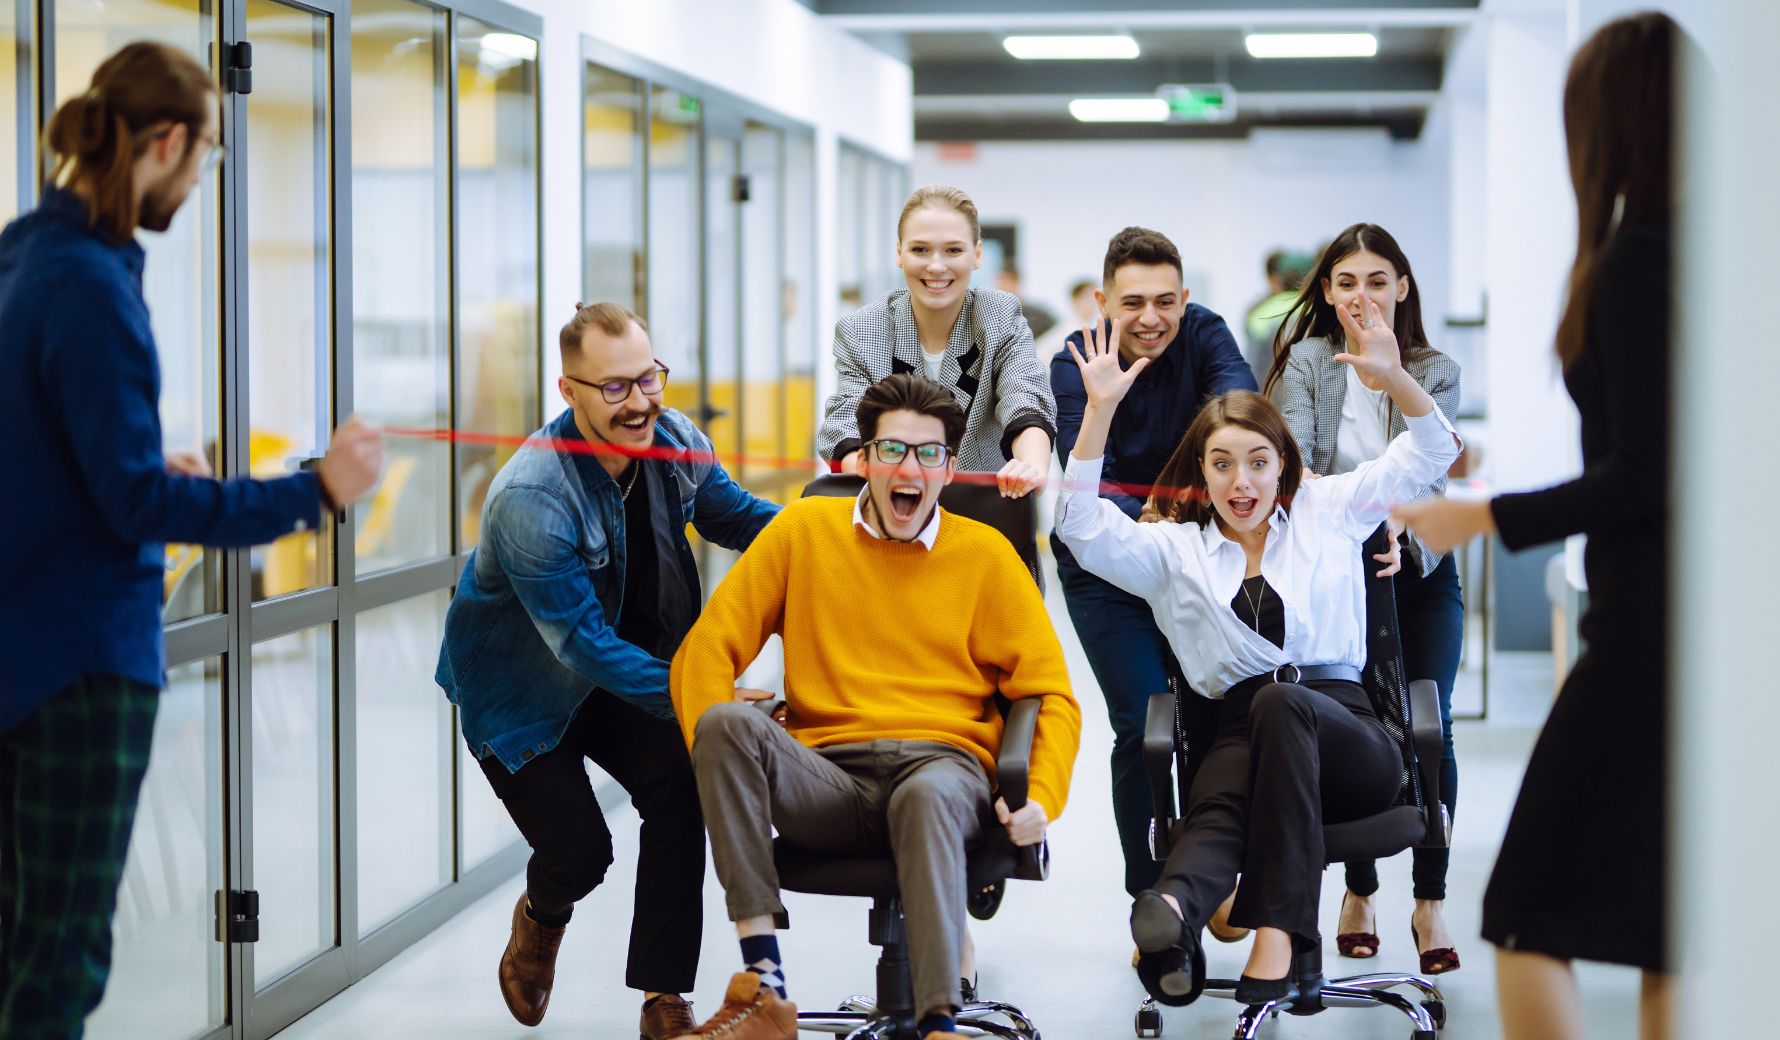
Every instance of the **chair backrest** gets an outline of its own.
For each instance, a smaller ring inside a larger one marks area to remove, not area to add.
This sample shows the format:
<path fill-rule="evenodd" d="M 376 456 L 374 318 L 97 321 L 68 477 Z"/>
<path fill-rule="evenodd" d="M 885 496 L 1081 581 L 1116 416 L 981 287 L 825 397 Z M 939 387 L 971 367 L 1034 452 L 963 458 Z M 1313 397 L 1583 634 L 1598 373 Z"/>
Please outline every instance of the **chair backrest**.
<path fill-rule="evenodd" d="M 1038 572 L 1038 545 L 1035 495 L 1018 498 L 1004 498 L 993 484 L 955 481 L 940 492 L 939 503 L 941 508 L 991 526 L 1003 534 L 1035 576 Z M 823 474 L 804 487 L 801 497 L 825 496 L 836 497 L 856 497 L 865 484 L 864 478 L 850 474 Z"/>
<path fill-rule="evenodd" d="M 1362 673 L 1363 683 L 1378 718 L 1399 748 L 1402 758 L 1401 784 L 1395 805 L 1425 808 L 1413 735 L 1413 726 L 1392 577 L 1378 577 L 1373 567 L 1365 567 L 1367 664 Z M 1177 661 L 1170 651 L 1165 662 L 1170 690 L 1176 695 L 1176 709 L 1178 805 L 1184 809 L 1196 766 L 1195 749 L 1208 749 L 1215 738 L 1217 723 L 1216 703 L 1195 693 L 1186 683 Z M 1383 524 L 1366 540 L 1362 558 L 1367 561 L 1385 549 L 1388 530 Z"/>

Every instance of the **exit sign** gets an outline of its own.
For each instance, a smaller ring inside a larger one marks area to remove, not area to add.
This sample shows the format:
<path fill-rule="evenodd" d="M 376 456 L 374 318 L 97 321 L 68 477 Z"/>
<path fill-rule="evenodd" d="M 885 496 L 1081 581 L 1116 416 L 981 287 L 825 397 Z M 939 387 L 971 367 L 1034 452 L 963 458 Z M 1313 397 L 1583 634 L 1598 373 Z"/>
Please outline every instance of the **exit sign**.
<path fill-rule="evenodd" d="M 1228 84 L 1192 85 L 1166 84 L 1159 87 L 1157 93 L 1169 106 L 1169 122 L 1184 123 L 1228 123 L 1236 119 L 1236 93 Z"/>

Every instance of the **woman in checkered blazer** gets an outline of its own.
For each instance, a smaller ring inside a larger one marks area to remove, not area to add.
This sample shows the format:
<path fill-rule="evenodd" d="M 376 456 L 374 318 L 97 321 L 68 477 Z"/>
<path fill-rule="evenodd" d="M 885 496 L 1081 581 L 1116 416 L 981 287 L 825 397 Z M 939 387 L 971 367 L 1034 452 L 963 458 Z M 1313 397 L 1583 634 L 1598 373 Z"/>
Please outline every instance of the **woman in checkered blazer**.
<path fill-rule="evenodd" d="M 860 442 L 854 413 L 865 388 L 897 371 L 923 374 L 947 387 L 967 414 L 967 428 L 957 456 L 960 470 L 994 473 L 1003 496 L 1021 497 L 1043 485 L 1055 434 L 1055 403 L 1017 296 L 995 290 L 969 288 L 971 273 L 982 263 L 979 215 L 971 199 L 956 188 L 936 185 L 917 189 L 904 205 L 898 224 L 898 263 L 907 285 L 841 320 L 836 327 L 834 354 L 839 376 L 837 391 L 826 401 L 817 441 L 822 456 L 848 472 L 856 472 Z"/>
<path fill-rule="evenodd" d="M 1277 334 L 1265 390 L 1281 408 L 1303 453 L 1306 469 L 1316 476 L 1347 472 L 1383 453 L 1390 440 L 1406 431 L 1405 419 L 1385 394 L 1362 385 L 1352 366 L 1334 360 L 1348 348 L 1337 308 L 1359 314 L 1370 298 L 1401 343 L 1403 367 L 1448 416 L 1459 414 L 1460 365 L 1430 345 L 1423 329 L 1419 291 L 1404 252 L 1385 228 L 1363 223 L 1348 227 L 1324 250 Z M 1453 747 L 1451 702 L 1463 639 L 1464 605 L 1455 563 L 1411 537 L 1406 565 L 1398 548 L 1378 561 L 1393 572 L 1405 669 L 1411 679 L 1434 679 L 1438 687 L 1444 740 L 1439 793 L 1450 818 L 1456 805 L 1457 769 Z M 1423 974 L 1456 971 L 1461 962 L 1442 914 L 1449 854 L 1448 848 L 1415 848 L 1412 873 L 1415 907 L 1410 921 Z M 1348 861 L 1337 943 L 1341 955 L 1369 959 L 1379 951 L 1374 900 L 1380 882 L 1373 861 Z M 1447 485 L 1444 474 L 1415 497 L 1441 494 Z"/>

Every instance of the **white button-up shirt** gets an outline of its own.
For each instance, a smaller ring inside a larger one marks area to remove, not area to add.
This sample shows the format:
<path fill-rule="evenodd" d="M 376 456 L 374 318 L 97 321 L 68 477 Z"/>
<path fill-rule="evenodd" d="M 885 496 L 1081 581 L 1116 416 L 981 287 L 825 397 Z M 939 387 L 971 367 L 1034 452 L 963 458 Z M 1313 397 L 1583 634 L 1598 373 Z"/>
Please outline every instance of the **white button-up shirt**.
<path fill-rule="evenodd" d="M 1176 655 L 1187 683 L 1198 693 L 1218 700 L 1236 683 L 1287 664 L 1365 666 L 1365 571 L 1359 547 L 1397 503 L 1409 500 L 1447 469 L 1458 453 L 1457 433 L 1437 408 L 1427 416 L 1406 419 L 1407 428 L 1380 457 L 1349 472 L 1302 483 L 1289 512 L 1278 506 L 1269 520 L 1260 571 L 1284 604 L 1285 642 L 1281 649 L 1243 623 L 1230 606 L 1247 571 L 1243 546 L 1224 537 L 1217 524 L 1137 523 L 1099 495 L 1103 459 L 1070 459 L 1056 513 L 1056 532 L 1086 570 L 1149 602 L 1157 624 Z"/>

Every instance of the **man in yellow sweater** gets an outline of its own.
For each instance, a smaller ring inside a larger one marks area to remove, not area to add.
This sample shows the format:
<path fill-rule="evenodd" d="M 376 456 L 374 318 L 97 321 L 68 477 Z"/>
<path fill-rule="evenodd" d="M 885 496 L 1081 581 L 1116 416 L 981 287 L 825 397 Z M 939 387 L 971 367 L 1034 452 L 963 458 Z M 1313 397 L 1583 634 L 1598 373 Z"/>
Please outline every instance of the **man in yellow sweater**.
<path fill-rule="evenodd" d="M 790 505 L 761 533 L 718 588 L 673 660 L 669 689 L 689 746 L 720 881 L 741 941 L 745 971 L 732 979 L 724 1006 L 693 1035 L 738 1040 L 793 1040 L 796 1008 L 787 998 L 772 918 L 783 909 L 772 854 L 773 829 L 794 844 L 825 852 L 894 853 L 908 933 L 920 1037 L 954 1037 L 965 916 L 966 849 L 990 827 L 1003 826 L 1016 844 L 1035 845 L 1063 808 L 1079 743 L 1080 709 L 1071 694 L 1062 652 L 1032 577 L 1007 541 L 990 527 L 938 509 L 939 490 L 952 480 L 966 416 L 948 388 L 904 372 L 868 388 L 857 409 L 867 486 L 857 499 L 809 497 Z M 1029 801 L 1016 812 L 992 796 L 991 779 L 1004 725 L 993 695 L 1043 698 L 1030 763 Z M 735 683 L 775 632 L 784 639 L 786 716 L 780 725 L 747 703 L 772 696 Z"/>

